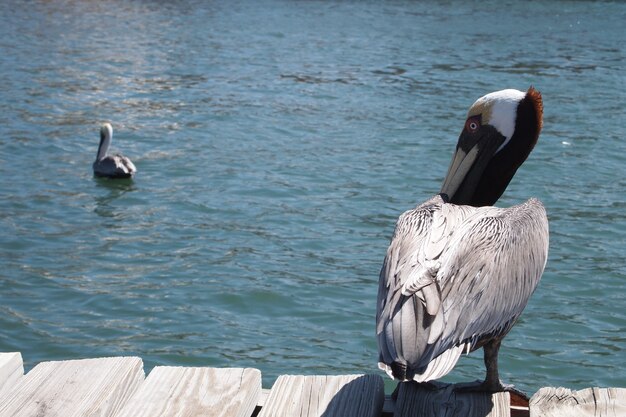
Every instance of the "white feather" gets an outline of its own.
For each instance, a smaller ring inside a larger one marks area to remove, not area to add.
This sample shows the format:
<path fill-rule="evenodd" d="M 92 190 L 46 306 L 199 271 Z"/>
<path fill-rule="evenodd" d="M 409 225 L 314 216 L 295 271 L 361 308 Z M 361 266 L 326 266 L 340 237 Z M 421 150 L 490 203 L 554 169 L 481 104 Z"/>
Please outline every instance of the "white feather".
<path fill-rule="evenodd" d="M 520 101 L 525 97 L 525 93 L 514 89 L 508 89 L 488 94 L 478 99 L 472 107 L 477 106 L 483 106 L 487 108 L 491 108 L 489 119 L 483 122 L 494 126 L 506 139 L 496 151 L 497 154 L 510 140 L 514 133 L 517 113 L 517 108 Z"/>

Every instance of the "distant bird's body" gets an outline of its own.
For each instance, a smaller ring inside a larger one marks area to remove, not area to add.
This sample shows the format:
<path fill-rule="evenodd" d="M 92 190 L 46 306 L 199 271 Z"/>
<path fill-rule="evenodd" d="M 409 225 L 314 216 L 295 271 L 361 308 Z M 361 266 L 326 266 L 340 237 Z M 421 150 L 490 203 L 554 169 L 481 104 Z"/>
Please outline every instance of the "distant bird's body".
<path fill-rule="evenodd" d="M 547 259 L 548 243 L 548 222 L 544 206 L 535 198 L 507 209 L 489 206 L 499 198 L 517 169 L 526 158 L 536 143 L 541 128 L 542 106 L 540 93 L 531 88 L 526 94 L 515 90 L 506 90 L 488 95 L 478 100 L 471 108 L 448 173 L 440 194 L 401 215 L 398 221 L 380 273 L 377 307 L 377 334 L 379 349 L 379 366 L 395 379 L 422 382 L 435 380 L 451 372 L 461 354 L 484 347 L 487 376 L 480 389 L 495 391 L 504 389 L 498 378 L 497 355 L 501 341 L 518 319 L 539 281 Z"/>
<path fill-rule="evenodd" d="M 95 175 L 100 177 L 115 178 L 131 178 L 136 172 L 136 168 L 130 159 L 120 154 L 110 155 L 106 155 L 112 139 L 112 127 L 109 123 L 105 123 L 101 128 L 100 135 L 101 136 L 96 159 L 93 165 L 93 170 Z"/>

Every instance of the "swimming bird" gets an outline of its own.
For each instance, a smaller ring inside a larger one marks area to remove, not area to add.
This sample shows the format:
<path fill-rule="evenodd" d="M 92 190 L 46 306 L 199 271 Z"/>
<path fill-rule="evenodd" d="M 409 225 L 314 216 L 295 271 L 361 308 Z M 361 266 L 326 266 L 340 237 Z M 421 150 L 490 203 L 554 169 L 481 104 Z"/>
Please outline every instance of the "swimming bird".
<path fill-rule="evenodd" d="M 493 207 L 537 142 L 542 126 L 543 104 L 540 92 L 531 87 L 525 92 L 510 89 L 494 92 L 481 97 L 470 108 L 440 193 L 399 217 L 380 273 L 377 306 L 376 327 L 379 352 L 379 367 L 393 378 L 402 381 L 428 382 L 441 378 L 452 370 L 461 355 L 483 347 L 487 378 L 468 390 L 495 392 L 513 389 L 501 383 L 498 371 L 498 353 L 502 340 L 512 328 L 538 284 L 546 263 L 548 251 L 548 221 L 544 205 L 535 198 L 509 208 Z"/>
<path fill-rule="evenodd" d="M 110 123 L 105 123 L 101 126 L 100 133 L 100 141 L 96 159 L 93 165 L 94 174 L 99 177 L 118 178 L 131 178 L 136 172 L 136 168 L 130 159 L 120 154 L 110 155 L 106 155 L 111 142 L 113 133 L 112 127 Z"/>

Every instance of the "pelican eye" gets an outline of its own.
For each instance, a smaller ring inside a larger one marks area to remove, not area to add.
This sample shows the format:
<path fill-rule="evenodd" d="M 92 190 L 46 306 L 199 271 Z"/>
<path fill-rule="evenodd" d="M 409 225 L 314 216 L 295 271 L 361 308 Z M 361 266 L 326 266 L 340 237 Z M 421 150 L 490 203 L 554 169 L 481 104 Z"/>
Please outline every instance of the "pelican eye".
<path fill-rule="evenodd" d="M 466 128 L 469 132 L 474 133 L 480 128 L 480 119 L 477 117 L 471 117 L 467 119 L 466 124 Z"/>

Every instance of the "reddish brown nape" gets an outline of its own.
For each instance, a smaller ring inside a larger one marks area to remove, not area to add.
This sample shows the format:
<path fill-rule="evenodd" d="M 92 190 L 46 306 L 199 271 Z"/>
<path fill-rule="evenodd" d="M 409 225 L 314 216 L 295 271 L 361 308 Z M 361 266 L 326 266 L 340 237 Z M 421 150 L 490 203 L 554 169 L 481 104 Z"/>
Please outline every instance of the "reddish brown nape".
<path fill-rule="evenodd" d="M 535 139 L 535 143 L 542 129 L 543 121 L 543 105 L 541 93 L 532 86 L 530 86 L 525 97 L 529 97 L 531 100 L 535 109 L 537 116 L 538 114 L 537 125 L 537 138 Z"/>

